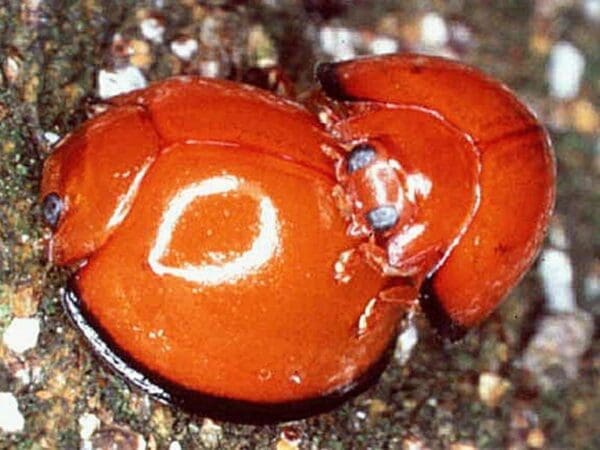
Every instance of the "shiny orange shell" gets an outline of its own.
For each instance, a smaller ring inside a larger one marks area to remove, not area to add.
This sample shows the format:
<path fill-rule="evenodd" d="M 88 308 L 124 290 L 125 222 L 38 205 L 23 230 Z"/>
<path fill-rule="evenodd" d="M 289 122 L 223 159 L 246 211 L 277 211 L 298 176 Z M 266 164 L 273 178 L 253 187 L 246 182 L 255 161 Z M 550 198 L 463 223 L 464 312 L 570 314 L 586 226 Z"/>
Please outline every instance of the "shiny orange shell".
<path fill-rule="evenodd" d="M 156 397 L 216 416 L 247 421 L 280 420 L 303 416 L 332 406 L 369 385 L 383 369 L 405 311 L 416 306 L 420 288 L 423 307 L 440 328 L 464 329 L 486 317 L 532 262 L 542 238 L 553 199 L 554 166 L 546 136 L 531 114 L 499 84 L 464 66 L 437 59 L 408 55 L 321 66 L 318 75 L 326 98 L 324 111 L 331 115 L 324 125 L 304 107 L 255 88 L 230 82 L 187 77 L 173 79 L 112 99 L 109 108 L 67 137 L 45 163 L 40 196 L 59 198 L 62 210 L 49 246 L 49 258 L 59 265 L 80 263 L 65 297 L 66 309 L 94 348 L 115 371 Z M 365 213 L 388 201 L 400 211 L 395 227 L 381 232 L 369 227 Z M 376 164 L 351 174 L 346 170 L 348 150 L 365 141 L 378 152 Z"/>
<path fill-rule="evenodd" d="M 168 399 L 181 390 L 192 408 L 215 398 L 225 399 L 211 409 L 236 409 L 247 416 L 270 405 L 283 416 L 299 414 L 322 397 L 340 398 L 357 387 L 359 380 L 382 368 L 380 361 L 395 336 L 401 309 L 390 305 L 389 314 L 364 336 L 357 335 L 358 320 L 368 304 L 384 285 L 383 276 L 364 262 L 350 282 L 341 284 L 333 278 L 333 267 L 340 254 L 357 243 L 346 235 L 344 223 L 330 194 L 335 182 L 332 163 L 321 153 L 321 145 L 336 145 L 312 115 L 301 108 L 259 90 L 226 82 L 181 78 L 160 83 L 142 92 L 115 99 L 114 106 L 67 138 L 46 162 L 41 194 L 57 193 L 66 203 L 50 248 L 50 255 L 59 265 L 85 258 L 85 265 L 76 272 L 67 306 L 89 339 L 99 345 L 108 341 L 112 366 L 130 365 L 124 374 Z"/>

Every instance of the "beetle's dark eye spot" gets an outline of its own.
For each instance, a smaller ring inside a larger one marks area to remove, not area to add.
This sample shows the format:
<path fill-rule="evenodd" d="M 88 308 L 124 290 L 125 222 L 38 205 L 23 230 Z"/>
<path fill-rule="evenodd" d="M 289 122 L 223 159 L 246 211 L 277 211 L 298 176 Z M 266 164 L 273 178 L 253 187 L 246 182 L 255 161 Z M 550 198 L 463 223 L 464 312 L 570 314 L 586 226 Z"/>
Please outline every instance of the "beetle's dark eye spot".
<path fill-rule="evenodd" d="M 371 145 L 364 143 L 356 145 L 347 156 L 347 169 L 350 174 L 360 169 L 365 167 L 374 161 L 377 155 L 375 149 Z"/>
<path fill-rule="evenodd" d="M 397 222 L 399 218 L 398 213 L 393 205 L 383 205 L 373 209 L 366 214 L 366 217 L 372 228 L 376 231 L 385 231 L 393 227 Z"/>
<path fill-rule="evenodd" d="M 50 227 L 54 229 L 57 225 L 63 208 L 63 204 L 62 200 L 58 194 L 54 193 L 49 193 L 44 199 L 42 205 L 42 211 L 43 217 L 45 221 Z"/>

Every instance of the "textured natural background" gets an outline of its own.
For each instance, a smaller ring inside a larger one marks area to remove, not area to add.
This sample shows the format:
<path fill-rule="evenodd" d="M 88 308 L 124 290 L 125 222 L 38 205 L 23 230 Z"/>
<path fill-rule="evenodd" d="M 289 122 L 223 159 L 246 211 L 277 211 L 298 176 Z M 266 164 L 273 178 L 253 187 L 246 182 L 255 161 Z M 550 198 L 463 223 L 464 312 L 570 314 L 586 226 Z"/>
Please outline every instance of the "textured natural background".
<path fill-rule="evenodd" d="M 290 0 L 234 1 L 0 0 L 0 337 L 0 448 L 33 449 L 193 449 L 197 448 L 364 449 L 600 448 L 600 362 L 598 332 L 600 301 L 600 0 L 476 1 L 354 1 Z M 404 335 L 393 362 L 377 386 L 334 412 L 299 422 L 263 427 L 219 423 L 159 405 L 102 369 L 61 311 L 60 296 L 66 273 L 45 263 L 43 234 L 36 195 L 41 165 L 53 143 L 91 114 L 105 96 L 175 74 L 186 73 L 242 79 L 250 67 L 278 64 L 289 74 L 299 91 L 311 85 L 315 62 L 389 51 L 423 51 L 457 58 L 480 67 L 510 85 L 536 112 L 549 129 L 556 148 L 559 173 L 557 208 L 548 243 L 537 265 L 486 324 L 455 345 L 439 342 L 423 320 L 417 323 L 418 344 L 412 348 L 415 329 Z"/>

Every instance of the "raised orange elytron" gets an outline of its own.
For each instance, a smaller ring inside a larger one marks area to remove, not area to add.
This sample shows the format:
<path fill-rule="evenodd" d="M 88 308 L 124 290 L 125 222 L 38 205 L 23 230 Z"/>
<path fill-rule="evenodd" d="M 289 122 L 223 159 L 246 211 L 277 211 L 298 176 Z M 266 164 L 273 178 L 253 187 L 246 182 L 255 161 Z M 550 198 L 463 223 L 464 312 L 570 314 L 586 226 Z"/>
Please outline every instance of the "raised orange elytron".
<path fill-rule="evenodd" d="M 162 400 L 217 417 L 253 422 L 296 418 L 327 409 L 365 388 L 383 371 L 403 317 L 409 311 L 423 310 L 441 332 L 454 337 L 484 320 L 529 267 L 541 245 L 554 197 L 554 161 L 546 134 L 534 117 L 505 87 L 473 69 L 444 59 L 413 55 L 400 55 L 321 65 L 316 72 L 321 88 L 307 97 L 306 106 L 245 85 L 192 77 L 174 78 L 114 99 L 106 112 L 90 120 L 62 141 L 45 163 L 41 191 L 44 218 L 54 231 L 48 257 L 56 264 L 77 267 L 64 300 L 69 315 L 102 359 L 130 382 Z"/>

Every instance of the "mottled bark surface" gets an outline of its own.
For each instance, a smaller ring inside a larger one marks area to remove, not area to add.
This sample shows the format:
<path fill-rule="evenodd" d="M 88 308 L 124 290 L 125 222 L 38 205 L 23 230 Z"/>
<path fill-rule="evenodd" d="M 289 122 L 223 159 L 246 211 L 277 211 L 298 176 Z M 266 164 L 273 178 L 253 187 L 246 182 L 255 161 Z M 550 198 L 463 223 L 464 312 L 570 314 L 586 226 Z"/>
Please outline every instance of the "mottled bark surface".
<path fill-rule="evenodd" d="M 599 293 L 600 255 L 600 117 L 600 26 L 581 2 L 490 2 L 310 1 L 196 2 L 192 0 L 143 2 L 123 1 L 0 0 L 0 273 L 0 334 L 4 334 L 15 318 L 39 318 L 41 332 L 36 347 L 18 354 L 4 341 L 0 342 L 0 391 L 14 394 L 25 423 L 22 432 L 0 432 L 0 448 L 37 449 L 76 449 L 85 444 L 94 448 L 169 448 L 176 441 L 184 448 L 312 448 L 316 449 L 383 448 L 600 448 L 600 343 L 591 330 L 584 345 L 575 338 L 575 375 L 559 360 L 541 377 L 523 368 L 524 356 L 545 319 L 570 320 L 592 328 L 600 313 Z M 533 270 L 498 311 L 484 325 L 457 344 L 441 343 L 423 320 L 418 320 L 419 341 L 407 364 L 396 358 L 375 387 L 334 412 L 291 424 L 260 427 L 217 423 L 156 403 L 127 385 L 100 366 L 65 316 L 59 300 L 68 271 L 51 267 L 44 259 L 44 229 L 40 221 L 37 194 L 41 166 L 56 135 L 64 136 L 98 105 L 98 72 L 134 66 L 149 81 L 181 73 L 197 73 L 241 80 L 250 66 L 277 61 L 301 90 L 311 85 L 314 63 L 331 58 L 323 28 L 350 29 L 356 54 L 369 53 L 373 40 L 385 35 L 403 50 L 423 50 L 422 20 L 425 13 L 435 11 L 444 18 L 451 36 L 434 51 L 450 53 L 485 70 L 507 83 L 535 110 L 550 129 L 556 147 L 559 172 L 557 211 L 553 229 L 564 242 L 574 270 L 573 288 L 581 308 L 563 315 L 549 312 L 538 275 Z M 557 40 L 568 40 L 580 50 L 587 61 L 578 95 L 570 100 L 551 98 L 546 77 L 548 55 Z M 198 49 L 188 60 L 171 43 L 196 41 Z M 85 430 L 98 419 L 98 425 L 90 436 Z M 559 340 L 566 349 L 572 342 Z"/>

